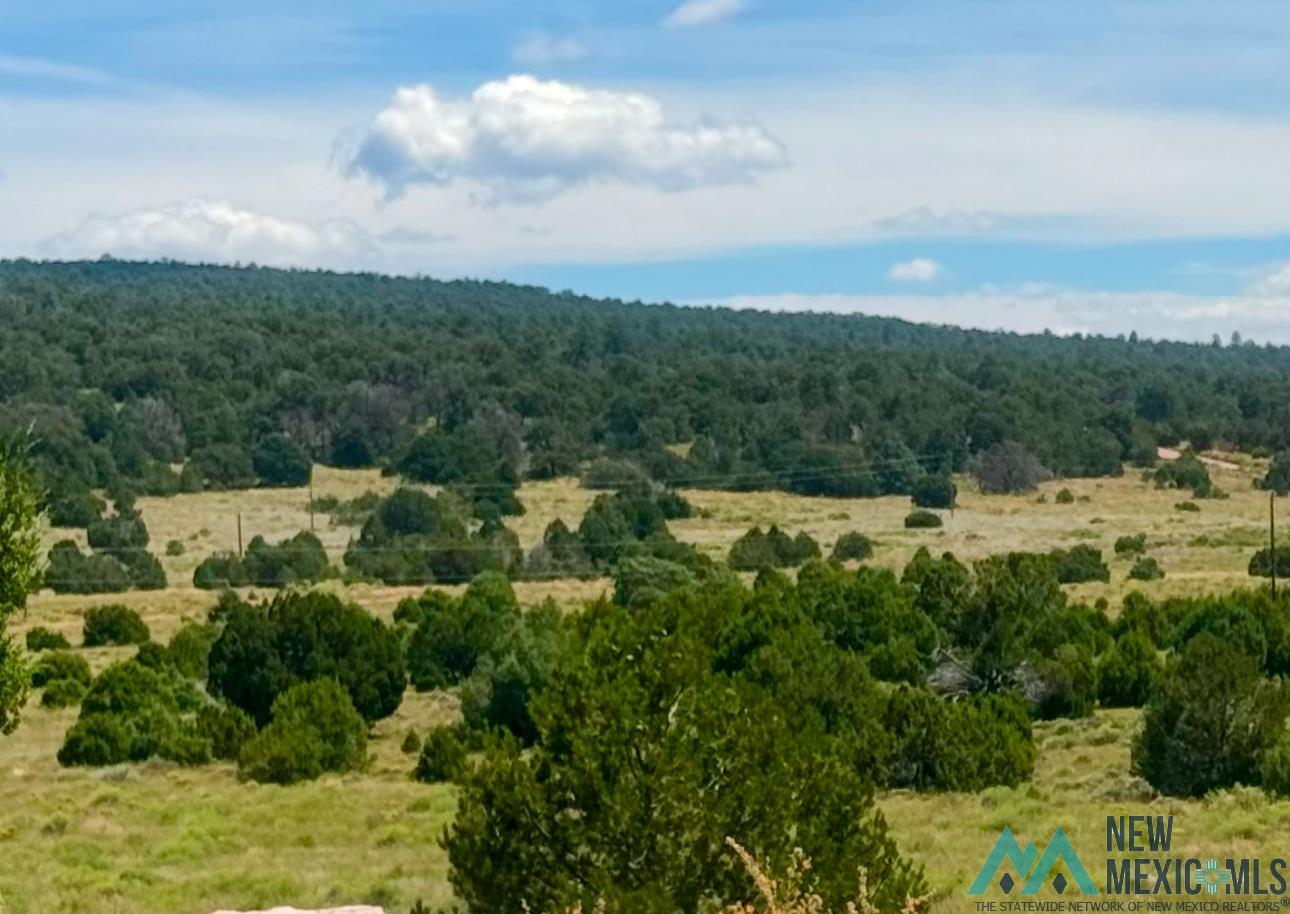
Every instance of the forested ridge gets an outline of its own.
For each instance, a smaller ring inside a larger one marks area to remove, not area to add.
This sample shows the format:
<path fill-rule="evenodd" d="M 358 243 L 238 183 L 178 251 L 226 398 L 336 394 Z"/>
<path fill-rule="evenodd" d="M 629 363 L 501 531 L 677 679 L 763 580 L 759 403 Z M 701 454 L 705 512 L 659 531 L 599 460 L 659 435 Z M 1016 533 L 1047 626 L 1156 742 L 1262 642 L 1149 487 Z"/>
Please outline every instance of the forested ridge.
<path fill-rule="evenodd" d="M 818 494 L 863 495 L 907 491 L 920 473 L 963 469 L 970 457 L 1009 439 L 1020 442 L 1057 475 L 1116 474 L 1125 460 L 1150 461 L 1159 442 L 1229 443 L 1247 450 L 1279 451 L 1289 444 L 1290 349 L 979 332 L 864 316 L 777 314 L 606 301 L 502 283 L 103 260 L 77 263 L 0 262 L 0 431 L 35 430 L 37 464 L 48 487 L 62 494 L 129 481 L 139 491 L 295 482 L 307 462 L 398 467 L 424 481 L 488 483 L 499 465 L 506 480 L 565 475 L 595 456 L 630 456 L 659 482 L 744 488 L 784 488 Z"/>

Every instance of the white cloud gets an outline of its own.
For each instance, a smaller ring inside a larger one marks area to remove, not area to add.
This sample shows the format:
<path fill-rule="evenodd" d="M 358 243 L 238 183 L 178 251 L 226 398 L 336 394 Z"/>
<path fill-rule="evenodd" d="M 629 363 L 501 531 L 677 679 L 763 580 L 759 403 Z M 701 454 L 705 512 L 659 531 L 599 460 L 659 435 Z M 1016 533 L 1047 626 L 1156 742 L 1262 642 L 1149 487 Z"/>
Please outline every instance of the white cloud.
<path fill-rule="evenodd" d="M 688 125 L 666 122 L 660 103 L 648 95 L 599 90 L 522 75 L 481 85 L 467 101 L 444 100 L 427 84 L 398 89 L 390 106 L 377 114 L 343 166 L 348 175 L 364 175 L 383 185 L 390 196 L 398 196 L 410 183 L 445 185 L 461 178 L 478 181 L 495 197 L 514 200 L 549 198 L 580 184 L 612 181 L 670 191 L 747 182 L 759 172 L 787 165 L 785 146 L 760 127 L 750 122 L 724 123 L 707 118 Z"/>
<path fill-rule="evenodd" d="M 1290 262 L 1275 265 L 1262 272 L 1252 287 L 1261 294 L 1272 296 L 1290 296 Z"/>
<path fill-rule="evenodd" d="M 313 224 L 280 219 L 237 207 L 224 201 L 198 198 L 168 206 L 137 210 L 118 216 L 92 215 L 74 228 L 45 240 L 41 251 L 51 257 L 82 258 L 109 254 L 123 258 L 167 258 L 212 262 L 250 262 L 281 266 L 353 266 L 377 261 L 379 253 L 368 233 L 346 220 L 331 220 Z"/>
<path fill-rule="evenodd" d="M 688 0 L 670 14 L 664 23 L 669 28 L 688 28 L 714 24 L 729 19 L 739 12 L 743 5 L 742 0 Z"/>
<path fill-rule="evenodd" d="M 539 32 L 528 35 L 512 51 L 513 60 L 524 66 L 540 66 L 582 59 L 588 55 L 588 49 L 575 38 L 569 37 L 560 38 Z"/>
<path fill-rule="evenodd" d="M 934 281 L 943 274 L 943 266 L 934 260 L 923 258 L 917 258 L 894 264 L 888 272 L 888 279 L 903 282 L 916 282 L 925 283 Z"/>

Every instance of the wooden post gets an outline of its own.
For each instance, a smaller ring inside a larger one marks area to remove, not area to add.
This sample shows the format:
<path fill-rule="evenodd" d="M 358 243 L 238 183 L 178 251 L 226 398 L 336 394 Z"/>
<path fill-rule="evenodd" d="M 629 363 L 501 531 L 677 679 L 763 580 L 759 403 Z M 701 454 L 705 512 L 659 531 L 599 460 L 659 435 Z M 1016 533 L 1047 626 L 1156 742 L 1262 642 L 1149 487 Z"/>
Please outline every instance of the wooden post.
<path fill-rule="evenodd" d="M 314 495 L 312 476 L 312 467 L 311 469 L 309 483 L 309 502 L 310 532 L 315 532 L 315 518 Z"/>
<path fill-rule="evenodd" d="M 237 528 L 238 554 L 239 558 L 243 558 L 243 545 L 242 522 L 241 511 L 237 512 Z"/>

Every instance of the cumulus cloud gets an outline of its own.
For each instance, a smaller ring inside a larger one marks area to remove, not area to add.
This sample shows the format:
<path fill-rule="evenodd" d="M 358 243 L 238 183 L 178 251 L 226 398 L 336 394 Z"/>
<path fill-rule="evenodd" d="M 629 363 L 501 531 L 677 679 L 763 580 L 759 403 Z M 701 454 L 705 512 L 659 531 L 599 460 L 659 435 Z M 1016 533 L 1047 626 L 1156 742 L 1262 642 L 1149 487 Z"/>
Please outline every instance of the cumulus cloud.
<path fill-rule="evenodd" d="M 587 48 L 575 38 L 569 37 L 560 38 L 541 32 L 530 34 L 513 49 L 512 56 L 516 62 L 526 66 L 539 66 L 582 59 L 588 55 Z"/>
<path fill-rule="evenodd" d="M 666 121 L 660 102 L 647 95 L 595 89 L 521 75 L 481 85 L 467 100 L 446 100 L 427 84 L 400 88 L 389 106 L 377 114 L 352 150 L 343 155 L 342 169 L 350 176 L 365 176 L 383 186 L 390 197 L 398 196 L 411 184 L 445 185 L 460 179 L 477 181 L 499 200 L 545 199 L 587 182 L 617 182 L 674 191 L 752 181 L 758 173 L 787 165 L 786 147 L 758 125 L 705 119 L 685 125 Z"/>
<path fill-rule="evenodd" d="M 669 28 L 689 28 L 714 24 L 729 19 L 739 12 L 743 5 L 742 0 L 688 0 L 670 14 L 663 23 Z"/>
<path fill-rule="evenodd" d="M 926 258 L 917 258 L 894 264 L 888 272 L 888 278 L 895 281 L 906 282 L 918 282 L 925 283 L 934 281 L 942 275 L 944 267 L 936 261 Z"/>
<path fill-rule="evenodd" d="M 162 207 L 141 209 L 117 216 L 92 214 L 76 227 L 47 239 L 42 246 L 43 253 L 53 257 L 80 258 L 109 254 L 123 258 L 170 258 L 194 261 L 223 262 L 241 261 L 280 266 L 353 266 L 376 262 L 380 254 L 370 236 L 355 224 L 342 220 L 307 223 L 281 219 L 237 207 L 225 201 L 198 198 Z"/>

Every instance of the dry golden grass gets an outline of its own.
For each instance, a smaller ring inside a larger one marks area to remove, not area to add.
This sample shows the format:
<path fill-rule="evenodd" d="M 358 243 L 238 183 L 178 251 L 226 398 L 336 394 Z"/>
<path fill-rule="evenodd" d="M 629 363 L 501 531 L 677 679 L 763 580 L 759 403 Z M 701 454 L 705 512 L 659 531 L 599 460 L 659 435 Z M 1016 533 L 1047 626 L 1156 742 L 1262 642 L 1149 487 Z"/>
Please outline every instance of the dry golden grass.
<path fill-rule="evenodd" d="M 454 812 L 452 788 L 419 786 L 408 779 L 413 762 L 398 750 L 408 728 L 423 731 L 457 713 L 449 696 L 410 694 L 395 717 L 377 726 L 368 772 L 287 789 L 240 784 L 229 765 L 193 770 L 153 764 L 96 772 L 60 769 L 53 756 L 75 712 L 48 712 L 33 704 L 18 734 L 0 741 L 0 909 L 9 914 L 60 912 L 201 914 L 218 908 L 374 902 L 405 910 L 419 896 L 432 906 L 450 897 L 439 834 Z M 826 500 L 771 493 L 686 492 L 701 516 L 671 525 L 677 536 L 719 557 L 753 524 L 809 531 L 827 552 L 842 533 L 859 529 L 878 541 L 875 563 L 898 570 L 921 544 L 969 560 L 1009 550 L 1045 550 L 1086 541 L 1102 549 L 1113 567 L 1112 582 L 1071 588 L 1080 599 L 1109 598 L 1113 613 L 1131 588 L 1158 595 L 1219 591 L 1250 583 L 1245 568 L 1265 529 L 1267 500 L 1252 484 L 1261 467 L 1244 457 L 1210 470 L 1230 499 L 1200 502 L 1199 514 L 1174 511 L 1186 493 L 1156 490 L 1132 471 L 1120 479 L 1057 481 L 1043 486 L 1044 497 L 986 497 L 961 480 L 960 507 L 941 530 L 905 531 L 908 499 Z M 1174 812 L 1181 849 L 1189 853 L 1257 854 L 1290 843 L 1290 806 L 1240 789 L 1198 802 L 1147 799 L 1128 775 L 1128 744 L 1137 718 L 1133 712 L 1104 712 L 1093 720 L 1040 725 L 1039 764 L 1033 784 L 974 795 L 889 793 L 880 802 L 904 850 L 926 866 L 934 888 L 946 893 L 937 910 L 968 911 L 964 889 L 1004 823 L 1024 838 L 1046 840 L 1057 825 L 1064 825 L 1078 848 L 1097 853 L 1109 814 Z M 185 620 L 202 618 L 215 596 L 190 588 L 192 568 L 211 551 L 236 548 L 236 514 L 242 511 L 244 541 L 259 533 L 275 541 L 309 527 L 307 489 L 201 494 L 139 501 L 172 589 L 110 597 L 37 595 L 15 629 L 47 624 L 80 644 L 81 615 L 86 607 L 118 599 L 138 609 L 161 641 Z M 526 485 L 520 494 L 529 512 L 510 523 L 528 548 L 556 516 L 574 527 L 595 494 L 564 480 Z M 611 584 L 603 580 L 521 583 L 515 588 L 526 605 L 550 597 L 571 608 L 606 593 Z M 1142 532 L 1168 574 L 1166 580 L 1142 584 L 1125 580 L 1131 562 L 1112 555 L 1116 537 Z M 367 491 L 388 492 L 396 483 L 373 472 L 318 469 L 314 494 L 353 498 Z M 332 583 L 327 584 L 387 619 L 398 601 L 422 588 Z M 317 516 L 317 530 L 335 561 L 355 531 Z M 104 648 L 86 653 L 97 668 L 130 652 Z M 183 557 L 163 555 L 171 539 L 185 543 Z M 1061 487 L 1078 496 L 1074 505 L 1054 503 Z"/>

